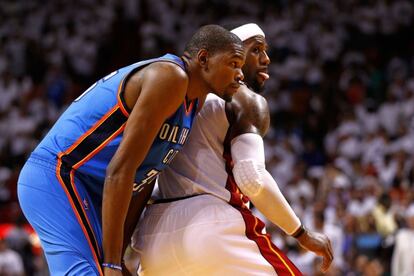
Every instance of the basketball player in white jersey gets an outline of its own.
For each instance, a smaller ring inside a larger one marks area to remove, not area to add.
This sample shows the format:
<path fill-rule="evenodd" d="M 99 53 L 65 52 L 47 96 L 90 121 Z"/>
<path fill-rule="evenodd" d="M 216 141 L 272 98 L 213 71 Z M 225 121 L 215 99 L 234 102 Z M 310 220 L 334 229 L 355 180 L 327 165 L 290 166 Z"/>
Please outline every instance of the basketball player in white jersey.
<path fill-rule="evenodd" d="M 295 237 L 301 246 L 323 257 L 322 271 L 327 271 L 333 258 L 330 242 L 325 235 L 306 230 L 285 199 L 272 177 L 266 170 L 262 136 L 264 136 L 269 126 L 269 113 L 266 100 L 253 91 L 261 92 L 265 81 L 269 78 L 267 68 L 270 61 L 266 53 L 267 45 L 263 31 L 255 24 L 246 24 L 231 31 L 243 40 L 246 53 L 246 62 L 243 68 L 246 84 L 241 86 L 230 103 L 210 94 L 197 117 L 192 130 L 190 139 L 182 151 L 158 178 L 159 197 L 154 204 L 149 205 L 133 239 L 133 247 L 141 254 L 139 275 L 302 275 L 292 262 L 272 243 L 269 236 L 265 232 L 264 223 L 252 215 L 248 207 L 249 199 L 267 219 L 278 226 L 287 234 Z"/>

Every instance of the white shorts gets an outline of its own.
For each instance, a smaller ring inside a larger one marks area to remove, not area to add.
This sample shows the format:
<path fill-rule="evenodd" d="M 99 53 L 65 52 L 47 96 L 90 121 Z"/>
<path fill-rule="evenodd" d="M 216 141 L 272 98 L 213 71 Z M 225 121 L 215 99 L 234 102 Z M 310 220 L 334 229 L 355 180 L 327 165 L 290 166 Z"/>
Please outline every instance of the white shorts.
<path fill-rule="evenodd" d="M 233 207 L 228 203 L 212 195 L 200 195 L 190 198 L 167 203 L 161 203 L 148 206 L 144 216 L 133 238 L 133 246 L 141 255 L 139 275 L 154 275 L 158 276 L 169 275 L 302 275 L 290 261 L 270 240 L 269 236 L 262 233 L 264 229 L 262 222 L 252 215 L 246 207 L 239 210 Z"/>

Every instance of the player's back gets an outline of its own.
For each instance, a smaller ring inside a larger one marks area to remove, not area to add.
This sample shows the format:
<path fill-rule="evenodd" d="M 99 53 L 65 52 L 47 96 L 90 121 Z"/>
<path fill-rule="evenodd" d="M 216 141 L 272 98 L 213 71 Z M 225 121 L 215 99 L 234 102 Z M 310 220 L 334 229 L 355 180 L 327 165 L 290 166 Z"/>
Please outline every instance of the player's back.
<path fill-rule="evenodd" d="M 225 110 L 225 101 L 213 94 L 209 94 L 202 109 L 196 117 L 189 140 L 186 144 L 181 152 L 177 155 L 168 168 L 165 169 L 158 179 L 158 185 L 161 198 L 178 198 L 197 194 L 210 193 L 229 202 L 230 199 L 230 193 L 226 187 L 229 174 L 226 169 L 226 161 L 223 156 L 224 152 L 224 144 L 229 126 Z"/>
<path fill-rule="evenodd" d="M 75 165 L 79 160 L 75 160 L 77 156 L 83 156 L 93 148 L 97 147 L 107 139 L 121 127 L 128 117 L 128 110 L 121 98 L 121 91 L 124 77 L 140 65 L 133 64 L 116 71 L 97 81 L 73 102 L 60 117 L 45 137 L 34 151 L 34 154 L 47 159 L 56 159 L 60 153 L 71 153 L 70 160 L 64 161 Z M 79 146 L 79 141 L 82 145 L 73 151 L 74 146 Z"/>

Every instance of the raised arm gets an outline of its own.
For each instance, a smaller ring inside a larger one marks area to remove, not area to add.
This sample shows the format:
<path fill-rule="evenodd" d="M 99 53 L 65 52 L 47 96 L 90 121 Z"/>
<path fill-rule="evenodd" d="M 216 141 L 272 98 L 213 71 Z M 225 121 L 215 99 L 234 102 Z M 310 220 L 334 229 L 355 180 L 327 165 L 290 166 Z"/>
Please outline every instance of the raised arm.
<path fill-rule="evenodd" d="M 256 208 L 270 221 L 279 227 L 287 234 L 296 238 L 302 247 L 315 253 L 323 257 L 322 271 L 326 271 L 329 267 L 333 259 L 332 250 L 329 239 L 325 235 L 307 231 L 303 226 L 291 207 L 281 192 L 276 182 L 265 167 L 265 159 L 263 141 L 262 137 L 266 132 L 269 126 L 269 113 L 267 104 L 265 99 L 259 95 L 250 91 L 245 86 L 233 99 L 231 103 L 227 105 L 226 110 L 229 120 L 231 128 L 230 133 L 232 139 L 231 146 L 232 158 L 234 162 L 233 173 L 236 182 L 241 191 L 248 196 Z"/>
<path fill-rule="evenodd" d="M 121 264 L 123 244 L 124 225 L 132 193 L 135 173 L 147 154 L 162 124 L 169 116 L 175 112 L 185 97 L 188 83 L 188 78 L 184 71 L 172 63 L 155 63 L 146 68 L 142 73 L 141 80 L 138 85 L 127 86 L 125 94 L 139 93 L 126 124 L 122 140 L 107 169 L 103 194 L 102 222 L 103 228 L 104 263 Z M 115 270 L 104 268 L 105 275 L 122 275 Z"/>

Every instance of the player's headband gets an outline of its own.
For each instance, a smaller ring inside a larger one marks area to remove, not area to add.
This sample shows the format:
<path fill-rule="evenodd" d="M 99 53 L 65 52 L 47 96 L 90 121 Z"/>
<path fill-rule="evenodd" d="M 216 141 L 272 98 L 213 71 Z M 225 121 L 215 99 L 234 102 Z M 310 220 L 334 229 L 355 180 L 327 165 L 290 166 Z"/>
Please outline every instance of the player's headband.
<path fill-rule="evenodd" d="M 260 35 L 261 36 L 265 37 L 265 35 L 261 28 L 256 24 L 254 23 L 250 23 L 243 25 L 232 30 L 230 31 L 239 37 L 242 41 L 244 41 L 252 37 Z"/>

